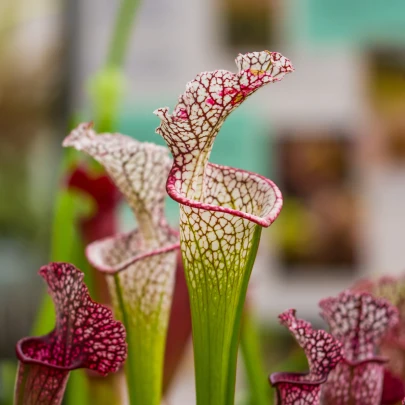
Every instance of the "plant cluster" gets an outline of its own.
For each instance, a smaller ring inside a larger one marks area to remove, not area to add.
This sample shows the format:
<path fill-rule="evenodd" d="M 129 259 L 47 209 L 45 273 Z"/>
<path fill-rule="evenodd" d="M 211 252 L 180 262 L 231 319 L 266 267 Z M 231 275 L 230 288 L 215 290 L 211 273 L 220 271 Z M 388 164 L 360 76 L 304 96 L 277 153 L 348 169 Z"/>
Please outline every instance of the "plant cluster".
<path fill-rule="evenodd" d="M 221 70 L 201 73 L 187 85 L 172 113 L 165 107 L 154 111 L 161 121 L 157 131 L 166 141 L 168 149 L 151 143 L 143 143 L 119 133 L 97 133 L 89 122 L 81 124 L 64 139 L 63 146 L 85 152 L 104 168 L 95 175 L 90 165 L 77 167 L 68 176 L 68 187 L 80 190 L 92 197 L 96 208 L 91 216 L 80 221 L 80 228 L 87 245 L 85 252 L 88 261 L 98 274 L 99 281 L 94 288 L 103 304 L 96 303 L 90 297 L 81 271 L 69 263 L 52 263 L 39 269 L 56 309 L 56 326 L 48 335 L 19 340 L 16 349 L 19 362 L 15 394 L 15 405 L 56 405 L 61 403 L 70 371 L 84 367 L 90 379 L 96 373 L 106 376 L 124 367 L 128 401 L 132 405 L 160 405 L 165 390 L 164 361 L 171 305 L 181 291 L 175 274 L 185 275 L 191 311 L 197 405 L 232 405 L 235 401 L 235 383 L 241 323 L 248 284 L 259 244 L 261 228 L 270 226 L 279 214 L 282 206 L 282 193 L 272 181 L 254 173 L 210 163 L 209 158 L 216 137 L 227 116 L 247 98 L 264 85 L 277 82 L 294 70 L 289 60 L 277 52 L 262 51 L 237 56 L 238 73 Z M 279 315 L 280 322 L 287 327 L 305 352 L 309 368 L 307 373 L 278 372 L 270 375 L 279 405 L 353 405 L 393 404 L 404 398 L 405 362 L 405 285 L 402 279 L 384 279 L 362 282 L 334 297 L 326 298 L 318 304 L 330 331 L 314 330 L 308 322 L 297 318 L 294 308 Z M 126 233 L 116 232 L 116 207 L 122 195 L 138 223 L 136 229 Z M 169 226 L 164 214 L 165 192 L 180 205 L 179 230 Z M 180 330 L 183 318 L 173 319 Z"/>

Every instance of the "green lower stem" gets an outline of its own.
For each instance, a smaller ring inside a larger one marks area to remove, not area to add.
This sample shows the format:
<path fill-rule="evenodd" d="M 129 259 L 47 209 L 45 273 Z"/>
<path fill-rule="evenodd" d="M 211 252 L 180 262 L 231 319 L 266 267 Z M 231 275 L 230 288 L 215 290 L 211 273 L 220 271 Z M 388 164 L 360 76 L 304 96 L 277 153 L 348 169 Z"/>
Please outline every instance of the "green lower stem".
<path fill-rule="evenodd" d="M 263 366 L 263 358 L 261 349 L 259 332 L 257 328 L 255 320 L 249 310 L 246 307 L 243 315 L 241 331 L 241 341 L 242 357 L 244 362 L 249 388 L 250 403 L 256 405 L 268 405 L 271 397 L 271 391 L 266 372 Z"/>
<path fill-rule="evenodd" d="M 78 370 L 75 370 L 70 376 L 64 400 L 64 405 L 86 405 L 90 402 L 90 398 L 94 398 L 94 390 L 90 388 L 88 379 L 86 375 L 86 371 L 82 369 Z M 76 394 L 80 392 L 80 395 Z M 90 389 L 91 391 L 91 397 L 90 394 Z"/>
<path fill-rule="evenodd" d="M 116 291 L 116 296 L 118 301 L 119 309 L 122 319 L 121 319 L 126 328 L 126 335 L 128 346 L 128 356 L 125 363 L 125 370 L 127 382 L 127 387 L 129 398 L 129 402 L 131 405 L 136 404 L 136 394 L 134 388 L 135 374 L 136 376 L 134 360 L 135 360 L 132 355 L 131 334 L 132 330 L 128 327 L 129 321 L 127 311 L 123 300 L 121 287 L 120 282 L 118 275 L 114 275 L 114 283 Z"/>
<path fill-rule="evenodd" d="M 0 384 L 2 388 L 0 399 L 1 397 L 0 403 L 5 404 L 13 404 L 14 386 L 14 382 L 16 374 L 17 369 L 17 365 L 15 361 L 9 360 L 2 360 L 0 363 Z"/>
<path fill-rule="evenodd" d="M 109 67 L 121 67 L 127 50 L 135 15 L 139 6 L 140 0 L 122 0 L 116 20 L 113 34 L 109 48 L 109 52 L 106 65 Z"/>
<path fill-rule="evenodd" d="M 260 241 L 262 227 L 257 225 L 254 234 L 252 244 L 244 274 L 242 286 L 238 301 L 235 322 L 233 331 L 228 370 L 227 393 L 227 400 L 226 404 L 230 405 L 234 404 L 235 389 L 236 377 L 237 359 L 239 342 L 240 338 L 241 322 L 248 286 L 251 274 L 256 257 Z"/>
<path fill-rule="evenodd" d="M 66 405 L 86 405 L 90 404 L 105 405 L 121 405 L 123 401 L 121 389 L 122 379 L 124 377 L 123 372 L 119 371 L 119 372 L 109 374 L 106 378 L 98 375 L 81 375 L 76 371 L 70 376 L 69 385 L 70 389 L 68 394 L 73 391 L 73 393 L 77 392 L 77 390 L 87 390 L 88 394 L 88 401 L 80 404 L 75 400 L 77 396 L 73 395 L 72 400 Z M 72 382 L 75 377 L 79 375 L 81 378 L 76 384 L 72 386 Z M 87 374 L 85 370 L 82 370 L 83 374 Z"/>
<path fill-rule="evenodd" d="M 157 317 L 151 316 L 147 318 L 138 314 L 132 314 L 129 305 L 123 300 L 122 287 L 118 275 L 114 275 L 114 279 L 117 299 L 119 307 L 117 312 L 120 316 L 126 328 L 128 348 L 128 355 L 125 365 L 125 369 L 130 405 L 159 405 L 161 400 L 162 392 L 163 362 L 166 335 L 158 324 Z"/>
<path fill-rule="evenodd" d="M 195 362 L 196 384 L 197 405 L 234 405 L 235 382 L 241 319 L 248 283 L 260 240 L 261 227 L 256 226 L 249 252 L 249 256 L 244 268 L 240 268 L 242 280 L 233 280 L 232 287 L 227 288 L 225 292 L 221 294 L 212 291 L 206 281 L 217 269 L 203 268 L 202 271 L 206 278 L 200 290 L 196 292 L 191 288 L 190 298 L 192 318 L 194 352 Z M 189 276 L 190 272 L 186 271 L 189 285 L 193 283 Z M 196 246 L 199 251 L 198 240 Z"/>

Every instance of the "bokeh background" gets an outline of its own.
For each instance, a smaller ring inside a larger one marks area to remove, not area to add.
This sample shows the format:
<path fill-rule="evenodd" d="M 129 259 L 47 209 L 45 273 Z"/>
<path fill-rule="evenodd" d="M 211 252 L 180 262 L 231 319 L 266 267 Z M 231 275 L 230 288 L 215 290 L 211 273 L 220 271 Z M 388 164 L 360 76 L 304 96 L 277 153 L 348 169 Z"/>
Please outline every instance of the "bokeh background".
<path fill-rule="evenodd" d="M 277 314 L 289 307 L 297 307 L 300 315 L 320 325 L 317 304 L 320 298 L 337 293 L 359 278 L 382 273 L 398 274 L 405 269 L 405 3 L 401 0 L 375 0 L 371 6 L 369 0 L 208 0 L 143 0 L 137 16 L 126 64 L 125 95 L 120 109 L 119 130 L 142 140 L 163 143 L 153 131 L 159 123 L 152 110 L 166 105 L 173 107 L 186 82 L 201 71 L 219 68 L 234 70 L 233 60 L 239 52 L 267 49 L 276 50 L 291 59 L 296 71 L 282 82 L 263 89 L 229 117 L 217 140 L 212 156 L 214 162 L 258 172 L 275 180 L 285 196 L 285 205 L 277 222 L 264 233 L 253 275 L 249 299 L 255 309 L 263 331 L 263 342 L 283 332 L 276 324 Z M 0 5 L 0 361 L 14 358 L 14 342 L 29 332 L 44 289 L 36 270 L 49 259 L 51 221 L 54 199 L 58 186 L 58 172 L 62 154 L 61 141 L 67 132 L 72 115 L 87 120 L 93 119 L 89 105 L 89 80 L 104 62 L 118 4 L 110 0 L 1 0 Z M 174 404 L 192 403 L 192 359 L 188 356 L 172 394 Z M 123 207 L 122 227 L 130 227 L 132 218 Z M 176 221 L 176 206 L 169 205 L 171 220 Z M 0 378 L 0 400 L 5 380 Z M 271 359 L 271 347 L 266 349 Z"/>

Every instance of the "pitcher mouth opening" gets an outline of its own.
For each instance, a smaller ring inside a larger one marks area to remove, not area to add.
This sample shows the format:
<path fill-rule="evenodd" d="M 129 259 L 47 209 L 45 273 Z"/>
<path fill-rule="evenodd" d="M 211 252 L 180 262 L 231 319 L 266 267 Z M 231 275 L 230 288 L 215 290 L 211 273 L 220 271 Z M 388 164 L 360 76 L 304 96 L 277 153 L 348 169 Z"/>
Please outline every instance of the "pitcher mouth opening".
<path fill-rule="evenodd" d="M 262 213 L 253 213 L 243 209 L 237 209 L 226 206 L 190 199 L 180 192 L 176 186 L 176 173 L 179 169 L 175 166 L 171 170 L 166 186 L 167 194 L 174 200 L 180 204 L 193 208 L 209 211 L 220 212 L 243 218 L 264 227 L 270 226 L 278 216 L 281 210 L 283 204 L 283 200 L 281 192 L 274 182 L 261 175 L 255 173 L 240 169 L 208 163 L 207 167 L 219 171 L 231 171 L 235 174 L 245 175 L 257 183 L 267 187 L 267 192 L 272 194 L 273 200 L 271 204 L 265 203 L 269 206 L 263 206 L 256 208 L 255 212 L 262 210 Z"/>
<path fill-rule="evenodd" d="M 317 380 L 312 380 L 308 379 L 309 373 L 305 373 L 283 372 L 277 372 L 270 375 L 269 379 L 271 386 L 275 387 L 279 384 L 283 383 L 287 384 L 304 385 L 311 385 L 315 386 L 323 384 L 327 381 L 327 376 L 324 377 Z"/>
<path fill-rule="evenodd" d="M 144 248 L 140 247 L 138 251 L 126 258 L 119 260 L 115 263 L 114 262 L 104 259 L 109 256 L 109 252 L 116 249 L 116 244 L 122 243 L 126 244 L 131 237 L 135 240 L 131 243 L 137 244 L 137 237 L 141 235 L 138 230 L 123 233 L 102 239 L 89 244 L 86 248 L 86 256 L 92 266 L 101 272 L 112 275 L 125 270 L 131 265 L 146 258 L 167 253 L 176 250 L 180 248 L 180 243 L 178 240 L 178 232 L 169 226 L 165 226 L 165 233 L 166 240 L 159 244 L 154 248 Z"/>
<path fill-rule="evenodd" d="M 34 365 L 41 366 L 64 372 L 68 373 L 68 372 L 83 367 L 81 359 L 72 362 L 71 364 L 62 366 L 61 365 L 53 364 L 47 361 L 35 359 L 25 354 L 24 349 L 24 343 L 29 342 L 35 342 L 46 343 L 47 335 L 37 337 L 28 337 L 21 339 L 17 342 L 16 349 L 16 355 L 19 361 L 20 361 L 25 365 Z"/>

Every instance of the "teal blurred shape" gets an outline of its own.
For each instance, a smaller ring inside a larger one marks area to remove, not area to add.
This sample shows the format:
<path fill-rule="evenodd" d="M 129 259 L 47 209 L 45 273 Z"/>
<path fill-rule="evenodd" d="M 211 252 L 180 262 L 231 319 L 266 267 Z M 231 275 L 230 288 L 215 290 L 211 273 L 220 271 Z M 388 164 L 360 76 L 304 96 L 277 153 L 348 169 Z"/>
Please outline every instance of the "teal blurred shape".
<path fill-rule="evenodd" d="M 247 106 L 242 106 L 230 115 L 222 127 L 215 141 L 210 161 L 219 164 L 251 171 L 269 177 L 271 170 L 271 126 L 268 117 L 261 116 Z M 163 138 L 154 132 L 161 121 L 152 113 L 156 108 L 156 106 L 135 105 L 124 109 L 119 122 L 119 132 L 129 135 L 140 141 L 145 141 L 165 145 Z M 168 198 L 167 209 L 167 216 L 171 224 L 178 225 L 178 205 Z M 123 217 L 127 219 L 130 214 L 127 210 Z"/>
<path fill-rule="evenodd" d="M 405 0 L 399 0 L 290 0 L 288 4 L 288 22 L 287 33 L 292 40 L 300 43 L 303 39 L 312 43 L 328 43 L 371 46 L 376 45 L 405 45 L 404 29 L 405 25 Z"/>

